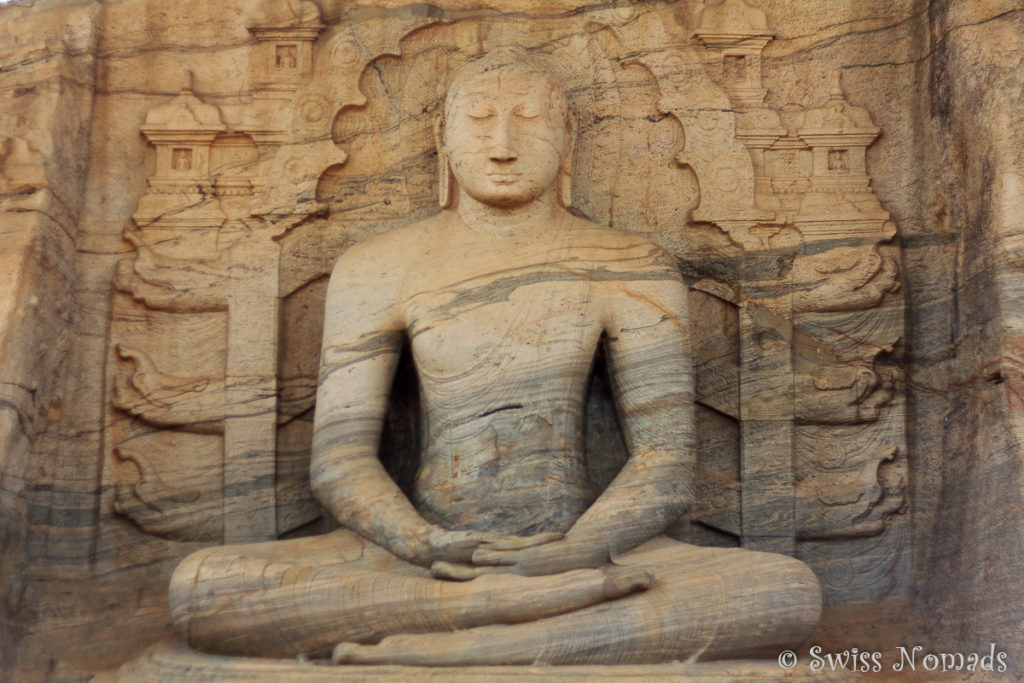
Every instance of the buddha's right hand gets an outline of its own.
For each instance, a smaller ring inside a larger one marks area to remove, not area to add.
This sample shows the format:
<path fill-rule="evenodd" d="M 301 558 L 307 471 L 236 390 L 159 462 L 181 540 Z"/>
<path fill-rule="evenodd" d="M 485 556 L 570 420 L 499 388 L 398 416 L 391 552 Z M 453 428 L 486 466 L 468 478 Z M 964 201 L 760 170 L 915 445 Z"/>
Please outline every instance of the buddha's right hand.
<path fill-rule="evenodd" d="M 472 564 L 473 553 L 480 547 L 508 549 L 520 549 L 557 541 L 563 538 L 563 533 L 543 533 L 530 536 L 518 536 L 474 530 L 448 530 L 438 526 L 428 534 L 427 539 L 429 559 L 425 564 L 432 565 L 438 562 L 468 565 Z"/>

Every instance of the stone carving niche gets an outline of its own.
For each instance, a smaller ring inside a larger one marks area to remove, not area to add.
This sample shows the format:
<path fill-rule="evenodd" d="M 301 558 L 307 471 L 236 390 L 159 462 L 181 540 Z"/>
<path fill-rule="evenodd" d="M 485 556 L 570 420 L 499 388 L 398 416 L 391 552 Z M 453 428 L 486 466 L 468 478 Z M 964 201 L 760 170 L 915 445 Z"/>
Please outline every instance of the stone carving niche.
<path fill-rule="evenodd" d="M 880 134 L 868 112 L 846 101 L 838 74 L 824 104 L 783 120 L 768 104 L 760 56 L 773 37 L 768 15 L 737 0 L 694 5 L 650 3 L 549 17 L 501 16 L 462 10 L 355 13 L 351 21 L 330 23 L 311 1 L 287 17 L 253 17 L 250 79 L 243 102 L 215 104 L 199 81 L 150 111 L 139 131 L 154 148 L 149 185 L 124 236 L 135 251 L 117 267 L 104 473 L 111 506 L 148 536 L 166 541 L 214 544 L 271 540 L 330 528 L 308 489 L 309 448 L 327 276 L 340 253 L 360 239 L 437 212 L 437 170 L 432 127 L 451 72 L 496 46 L 517 45 L 552 58 L 580 120 L 572 187 L 575 209 L 593 222 L 642 233 L 674 255 L 690 289 L 698 404 L 698 506 L 672 527 L 672 536 L 692 543 L 768 550 L 798 557 L 816 569 L 829 605 L 880 598 L 907 590 L 908 572 L 904 390 L 898 361 L 904 322 L 896 228 L 872 191 L 865 151 Z M 608 484 L 626 455 L 599 361 L 589 397 L 587 434 L 592 478 L 598 487 Z M 409 366 L 400 369 L 382 455 L 400 484 L 414 469 L 416 399 Z M 14 165 L 22 153 L 16 142 L 0 148 L 0 160 Z"/>

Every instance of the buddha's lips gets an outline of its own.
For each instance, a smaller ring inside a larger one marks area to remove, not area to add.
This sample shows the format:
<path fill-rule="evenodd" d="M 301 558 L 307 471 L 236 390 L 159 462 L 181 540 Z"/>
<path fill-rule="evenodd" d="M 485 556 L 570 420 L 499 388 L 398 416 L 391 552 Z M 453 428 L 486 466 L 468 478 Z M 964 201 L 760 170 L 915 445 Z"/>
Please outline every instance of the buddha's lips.
<path fill-rule="evenodd" d="M 501 172 L 503 173 L 489 173 L 488 176 L 492 181 L 499 183 L 511 183 L 516 181 L 522 175 L 519 173 Z"/>

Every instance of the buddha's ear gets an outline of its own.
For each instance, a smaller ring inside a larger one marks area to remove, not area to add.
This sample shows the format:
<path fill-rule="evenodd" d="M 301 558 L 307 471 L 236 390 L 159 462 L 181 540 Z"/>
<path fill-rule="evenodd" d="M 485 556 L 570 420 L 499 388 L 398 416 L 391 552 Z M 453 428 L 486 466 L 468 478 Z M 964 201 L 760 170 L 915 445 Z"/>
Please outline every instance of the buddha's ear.
<path fill-rule="evenodd" d="M 443 115 L 439 115 L 434 121 L 434 129 L 435 143 L 438 155 L 439 176 L 438 189 L 438 198 L 440 207 L 445 210 L 452 205 L 452 191 L 453 179 L 444 142 L 444 124 Z"/>
<path fill-rule="evenodd" d="M 560 166 L 558 194 L 562 207 L 567 209 L 572 206 L 572 168 L 578 125 L 578 119 L 575 113 L 570 111 L 567 116 L 567 122 L 568 140 Z"/>

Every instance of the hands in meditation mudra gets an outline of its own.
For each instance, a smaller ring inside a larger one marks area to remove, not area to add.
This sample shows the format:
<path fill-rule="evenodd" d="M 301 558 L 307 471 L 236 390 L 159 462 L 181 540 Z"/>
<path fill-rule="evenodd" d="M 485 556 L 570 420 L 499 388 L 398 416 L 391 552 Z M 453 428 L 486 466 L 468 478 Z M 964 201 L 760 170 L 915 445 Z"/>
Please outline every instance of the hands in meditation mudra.
<path fill-rule="evenodd" d="M 437 127 L 443 211 L 434 217 L 366 240 L 343 253 L 328 286 L 310 480 L 318 500 L 345 527 L 319 537 L 204 549 L 184 559 L 171 580 L 171 607 L 177 629 L 195 648 L 227 654 L 280 657 L 333 655 L 338 662 L 428 665 L 499 664 L 615 664 L 747 656 L 799 645 L 817 624 L 821 593 L 812 571 L 793 558 L 751 551 L 690 546 L 660 535 L 690 504 L 695 467 L 693 389 L 688 340 L 687 293 L 673 258 L 640 236 L 599 226 L 568 214 L 574 120 L 561 87 L 523 52 L 502 50 L 469 64 L 454 77 Z M 423 453 L 410 500 L 389 477 L 377 455 L 395 367 L 405 343 L 410 345 L 422 395 Z M 587 477 L 583 406 L 597 345 L 602 344 L 630 458 L 606 490 L 596 496 Z"/>

